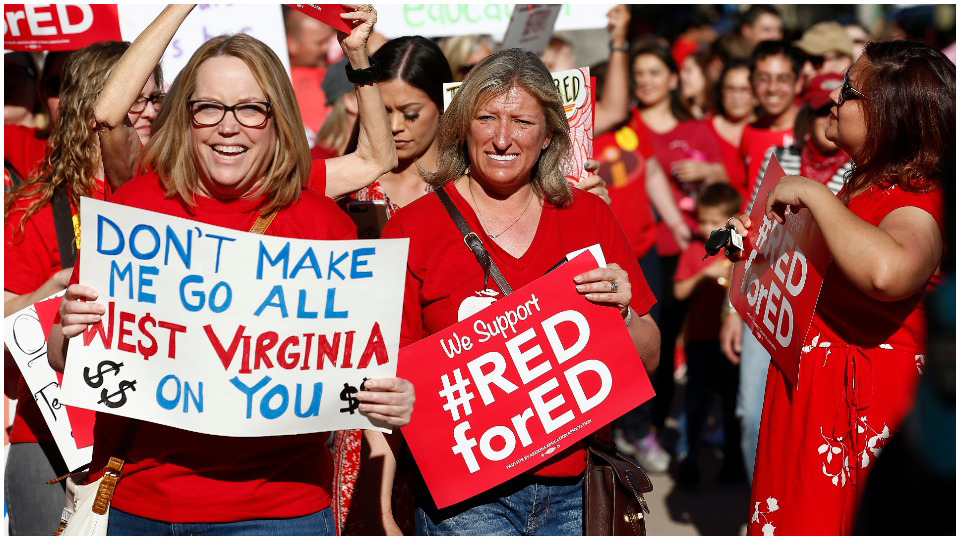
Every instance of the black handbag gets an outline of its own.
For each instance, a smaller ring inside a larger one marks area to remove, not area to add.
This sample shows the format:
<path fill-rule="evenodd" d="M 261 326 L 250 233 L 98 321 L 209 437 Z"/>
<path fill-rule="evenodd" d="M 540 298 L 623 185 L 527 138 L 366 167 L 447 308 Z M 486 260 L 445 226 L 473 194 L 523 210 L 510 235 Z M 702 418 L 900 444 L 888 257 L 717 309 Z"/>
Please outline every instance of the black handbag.
<path fill-rule="evenodd" d="M 651 513 L 642 494 L 652 491 L 653 487 L 649 477 L 634 461 L 617 450 L 615 444 L 603 442 L 594 435 L 584 439 L 587 451 L 587 465 L 584 478 L 583 509 L 584 531 L 587 536 L 646 536 L 644 513 Z M 485 273 L 485 288 L 488 277 L 493 277 L 505 297 L 513 291 L 484 247 L 478 235 L 474 233 L 442 187 L 434 191 L 463 236 L 464 242 L 474 254 Z"/>

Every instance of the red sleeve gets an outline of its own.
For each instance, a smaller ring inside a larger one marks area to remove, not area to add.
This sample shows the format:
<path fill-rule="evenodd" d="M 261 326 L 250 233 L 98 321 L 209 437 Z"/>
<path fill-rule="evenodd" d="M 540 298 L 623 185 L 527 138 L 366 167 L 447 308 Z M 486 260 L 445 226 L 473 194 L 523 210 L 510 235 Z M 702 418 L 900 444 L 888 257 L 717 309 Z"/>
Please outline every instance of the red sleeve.
<path fill-rule="evenodd" d="M 616 263 L 628 273 L 632 289 L 632 298 L 630 304 L 634 311 L 641 316 L 647 314 L 656 302 L 656 299 L 649 287 L 626 236 L 609 207 L 597 198 L 597 212 L 596 223 L 600 225 L 602 233 L 601 247 L 608 263 Z"/>
<path fill-rule="evenodd" d="M 900 208 L 909 207 L 915 207 L 928 213 L 934 218 L 943 235 L 944 229 L 944 209 L 943 192 L 939 187 L 927 193 L 914 193 L 905 191 L 899 188 L 895 188 L 895 192 L 888 196 L 882 198 L 880 203 L 875 207 L 874 214 L 877 225 L 891 212 Z"/>
<path fill-rule="evenodd" d="M 704 243 L 694 241 L 689 244 L 687 248 L 683 251 L 679 259 L 676 271 L 673 278 L 674 283 L 691 278 L 707 266 L 713 262 L 716 256 L 708 258 L 706 261 L 701 260 L 705 252 Z"/>
<path fill-rule="evenodd" d="M 401 323 L 400 348 L 416 342 L 425 337 L 425 332 L 423 327 L 422 316 L 419 294 L 421 287 L 421 283 L 411 270 L 413 259 L 417 256 L 416 248 L 411 241 L 408 257 L 404 293 L 404 298 Z M 409 237 L 404 233 L 400 220 L 395 216 L 389 220 L 381 235 L 381 239 L 396 238 L 405 238 Z"/>
<path fill-rule="evenodd" d="M 21 207 L 9 213 L 5 221 L 4 234 L 5 241 L 4 252 L 4 290 L 19 295 L 27 294 L 37 289 L 55 272 L 59 270 L 59 261 L 53 259 L 53 254 L 57 249 L 55 232 L 52 228 L 47 234 L 43 234 L 38 226 L 43 210 L 49 211 L 49 207 L 43 208 L 28 219 L 21 230 L 19 223 L 25 207 Z"/>
<path fill-rule="evenodd" d="M 325 194 L 326 182 L 326 174 L 325 159 L 315 159 L 311 161 L 311 171 L 308 179 L 308 183 L 307 187 L 321 194 Z"/>

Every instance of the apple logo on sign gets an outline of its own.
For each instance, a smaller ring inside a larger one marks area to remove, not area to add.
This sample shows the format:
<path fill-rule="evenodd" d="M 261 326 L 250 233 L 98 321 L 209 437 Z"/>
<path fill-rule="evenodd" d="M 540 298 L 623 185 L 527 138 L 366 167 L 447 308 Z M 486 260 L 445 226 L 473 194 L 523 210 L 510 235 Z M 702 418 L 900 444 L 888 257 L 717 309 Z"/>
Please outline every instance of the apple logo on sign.
<path fill-rule="evenodd" d="M 458 309 L 458 322 L 470 317 L 487 307 L 496 301 L 500 292 L 490 289 L 486 289 L 481 291 L 477 291 L 475 296 L 469 296 L 463 300 Z"/>

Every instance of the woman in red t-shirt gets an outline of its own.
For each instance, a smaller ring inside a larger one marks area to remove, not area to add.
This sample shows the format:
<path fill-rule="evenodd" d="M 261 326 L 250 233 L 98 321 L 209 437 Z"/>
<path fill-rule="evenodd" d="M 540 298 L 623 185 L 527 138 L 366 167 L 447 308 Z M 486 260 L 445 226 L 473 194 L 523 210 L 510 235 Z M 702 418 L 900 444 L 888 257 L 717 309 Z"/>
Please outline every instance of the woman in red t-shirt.
<path fill-rule="evenodd" d="M 437 190 L 446 194 L 481 241 L 508 284 L 517 289 L 544 275 L 572 251 L 599 243 L 611 265 L 578 275 L 576 287 L 588 300 L 617 308 L 648 371 L 657 363 L 658 332 L 648 312 L 654 301 L 626 238 L 606 204 L 597 197 L 569 187 L 559 167 L 570 148 L 569 130 L 561 102 L 545 65 L 532 53 L 510 48 L 487 57 L 471 70 L 441 121 L 438 171 L 426 179 Z M 494 301 L 501 293 L 486 289 L 485 271 L 473 256 L 438 197 L 431 194 L 399 210 L 387 225 L 383 237 L 410 237 L 401 344 L 408 345 L 472 315 Z M 417 533 L 424 535 L 583 535 L 582 474 L 585 468 L 583 444 L 577 444 L 528 472 L 455 506 L 437 510 L 428 494 L 417 497 Z M 390 510 L 389 487 L 395 466 L 394 446 L 378 434 L 371 433 L 371 472 L 378 463 L 386 484 L 381 504 L 383 525 L 387 532 L 397 532 Z"/>
<path fill-rule="evenodd" d="M 104 183 L 103 161 L 108 161 L 120 152 L 122 160 L 128 159 L 126 148 L 99 147 L 97 133 L 90 129 L 95 117 L 94 103 L 109 74 L 129 45 L 121 42 L 101 42 L 87 47 L 71 55 L 64 68 L 58 108 L 59 120 L 55 122 L 44 155 L 35 173 L 27 177 L 5 200 L 4 303 L 6 316 L 65 288 L 73 265 L 63 269 L 52 207 L 54 193 L 62 190 L 68 201 L 71 217 L 70 230 L 77 230 L 79 201 L 81 196 L 102 198 L 109 189 Z M 10 437 L 11 447 L 5 472 L 11 533 L 21 535 L 50 534 L 63 510 L 63 492 L 53 488 L 44 489 L 44 482 L 67 473 L 65 466 L 31 390 L 20 377 L 16 413 Z M 146 126 L 147 137 L 154 110 L 147 102 L 144 108 L 123 109 L 119 112 L 134 125 Z M 149 93 L 161 83 L 159 67 L 155 67 L 146 85 L 136 90 Z M 26 172 L 35 169 L 33 164 L 25 162 L 21 165 Z M 72 245 L 64 248 L 75 251 Z"/>
<path fill-rule="evenodd" d="M 660 257 L 662 284 L 657 296 L 660 307 L 660 325 L 663 343 L 658 371 L 654 376 L 654 385 L 657 395 L 652 402 L 651 423 L 658 430 L 662 430 L 670 409 L 674 392 L 674 348 L 681 329 L 686 306 L 674 298 L 672 284 L 681 250 L 687 246 L 690 231 L 697 227 L 694 211 L 696 194 L 702 185 L 727 180 L 719 144 L 705 122 L 691 119 L 689 112 L 681 104 L 678 88 L 679 79 L 677 66 L 666 48 L 652 45 L 637 49 L 632 56 L 633 92 L 637 102 L 633 114 L 639 126 L 647 131 L 662 169 L 669 177 L 672 194 L 683 216 L 683 227 L 675 223 L 669 228 L 662 219 L 658 224 L 657 252 Z M 654 436 L 643 441 L 644 452 L 653 456 L 662 456 L 664 452 Z"/>
<path fill-rule="evenodd" d="M 830 93 L 835 106 L 825 133 L 858 164 L 838 198 L 819 181 L 799 176 L 783 177 L 764 202 L 768 217 L 782 224 L 787 206 L 809 208 L 824 237 L 832 259 L 799 362 L 798 380 L 794 386 L 772 362 L 768 372 L 752 496 L 750 534 L 850 535 L 858 503 L 873 462 L 909 410 L 925 356 L 924 294 L 934 282 L 944 251 L 942 183 L 955 181 L 955 66 L 940 51 L 913 41 L 872 42 L 847 74 L 842 86 Z M 743 234 L 752 225 L 745 215 L 732 224 Z"/>
<path fill-rule="evenodd" d="M 244 231 L 268 217 L 264 234 L 319 240 L 355 239 L 355 228 L 330 200 L 305 187 L 312 164 L 292 86 L 277 55 L 262 42 L 244 34 L 215 37 L 202 45 L 183 68 L 160 115 L 159 127 L 145 150 L 144 163 L 152 172 L 125 183 L 112 198 L 120 204 Z M 97 412 L 90 480 L 95 480 L 115 451 L 126 461 L 111 502 L 109 535 L 334 535 L 330 488 L 333 468 L 325 433 L 240 438 L 208 435 Z M 139 82 L 147 78 L 141 66 L 157 60 L 193 5 L 171 5 L 136 39 L 103 93 L 120 102 L 133 103 Z M 69 286 L 49 340 L 49 360 L 56 369 L 63 370 L 68 340 L 101 319 L 106 310 L 94 290 L 80 283 Z M 358 392 L 359 410 L 370 418 L 397 427 L 407 424 L 413 407 L 413 385 L 399 378 L 367 379 L 365 391 Z M 366 42 L 377 16 L 369 4 L 341 17 L 354 27 L 349 35 L 340 33 L 341 43 L 354 71 L 367 69 Z M 376 100 L 376 85 L 361 83 L 367 101 Z M 391 148 L 369 148 L 389 158 Z"/>
<path fill-rule="evenodd" d="M 716 94 L 717 98 L 717 113 L 708 118 L 707 124 L 714 133 L 720 145 L 723 161 L 729 183 L 739 190 L 741 186 L 746 186 L 746 171 L 745 164 L 740 154 L 740 143 L 744 128 L 756 119 L 754 111 L 756 104 L 750 80 L 750 69 L 749 62 L 745 60 L 733 60 L 726 64 L 717 82 Z M 741 192 L 741 198 L 748 195 Z"/>

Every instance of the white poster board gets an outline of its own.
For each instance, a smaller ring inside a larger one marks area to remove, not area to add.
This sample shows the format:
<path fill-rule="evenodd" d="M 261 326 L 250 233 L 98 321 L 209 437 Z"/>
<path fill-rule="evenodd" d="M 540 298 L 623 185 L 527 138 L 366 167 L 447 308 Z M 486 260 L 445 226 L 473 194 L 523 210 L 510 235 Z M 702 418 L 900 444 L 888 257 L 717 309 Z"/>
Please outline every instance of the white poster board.
<path fill-rule="evenodd" d="M 465 4 L 461 3 L 431 4 L 404 3 L 400 4 L 375 4 L 378 14 L 376 29 L 390 39 L 410 35 L 419 35 L 430 38 L 458 35 L 487 34 L 497 38 L 505 34 L 514 11 L 514 4 Z M 606 14 L 615 4 L 563 4 L 554 27 L 555 31 L 605 28 L 607 24 Z"/>
<path fill-rule="evenodd" d="M 507 30 L 501 43 L 501 49 L 518 48 L 530 51 L 539 56 L 543 54 L 546 49 L 553 34 L 555 24 L 563 6 L 555 4 L 517 4 Z"/>
<path fill-rule="evenodd" d="M 35 308 L 31 305 L 9 316 L 4 319 L 4 341 L 31 392 L 61 454 L 68 469 L 73 470 L 89 463 L 92 456 L 92 446 L 78 448 L 73 436 L 69 419 L 61 398 L 61 391 L 56 372 L 48 365 L 46 337 Z M 49 298 L 63 296 L 62 291 Z"/>
<path fill-rule="evenodd" d="M 211 38 L 226 33 L 246 33 L 266 43 L 277 54 L 289 74 L 289 61 L 281 8 L 280 4 L 201 4 L 194 8 L 181 25 L 163 56 L 161 62 L 166 88 L 170 85 L 198 47 Z M 121 35 L 124 40 L 132 42 L 156 17 L 167 4 L 145 4 L 119 3 L 118 8 Z"/>
<path fill-rule="evenodd" d="M 232 436 L 273 436 L 378 426 L 357 410 L 356 394 L 366 378 L 391 377 L 396 373 L 408 240 L 325 241 L 289 239 L 238 231 L 83 197 L 80 214 L 85 230 L 81 237 L 80 282 L 92 286 L 107 309 L 102 321 L 71 340 L 64 380 L 64 401 L 68 404 L 211 435 Z"/>

